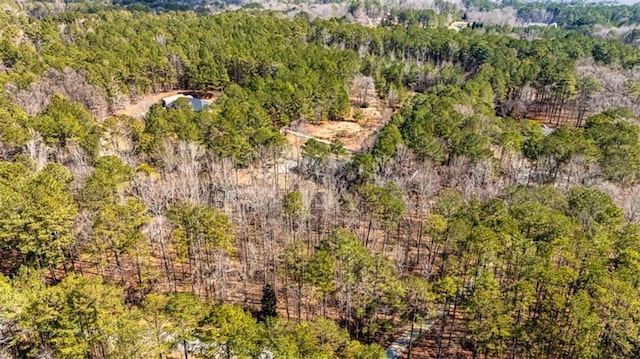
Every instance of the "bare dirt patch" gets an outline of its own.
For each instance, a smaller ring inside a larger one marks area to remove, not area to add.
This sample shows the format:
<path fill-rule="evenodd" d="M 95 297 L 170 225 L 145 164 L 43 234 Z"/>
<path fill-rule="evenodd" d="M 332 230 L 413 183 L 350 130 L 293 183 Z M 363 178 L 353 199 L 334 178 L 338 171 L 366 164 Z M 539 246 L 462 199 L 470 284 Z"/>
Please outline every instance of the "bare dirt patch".
<path fill-rule="evenodd" d="M 334 122 L 328 122 L 320 125 L 306 124 L 302 126 L 305 132 L 312 133 L 315 137 L 331 141 L 336 138 L 352 138 L 359 135 L 364 128 L 357 123 L 345 121 L 336 121 Z"/>
<path fill-rule="evenodd" d="M 312 136 L 318 139 L 326 140 L 332 142 L 339 140 L 341 142 L 349 149 L 355 151 L 359 151 L 362 147 L 363 141 L 373 132 L 368 129 L 355 122 L 343 121 L 332 121 L 319 124 L 304 123 L 299 126 L 299 132 Z"/>
<path fill-rule="evenodd" d="M 175 90 L 173 91 L 161 92 L 156 94 L 143 96 L 139 102 L 130 104 L 123 109 L 115 111 L 115 115 L 119 116 L 123 115 L 126 116 L 139 118 L 144 116 L 151 106 L 154 104 L 160 103 L 160 100 L 165 97 L 176 95 L 184 92 L 180 90 Z"/>
<path fill-rule="evenodd" d="M 373 81 L 370 77 L 358 76 L 352 83 L 349 88 L 351 108 L 350 113 L 341 121 L 328 121 L 320 123 L 313 123 L 301 122 L 291 126 L 291 130 L 304 135 L 330 142 L 341 141 L 349 151 L 356 152 L 366 150 L 372 146 L 375 132 L 387 123 L 394 111 L 384 101 L 379 100 Z M 299 146 L 296 140 L 294 144 L 290 139 L 293 147 Z"/>

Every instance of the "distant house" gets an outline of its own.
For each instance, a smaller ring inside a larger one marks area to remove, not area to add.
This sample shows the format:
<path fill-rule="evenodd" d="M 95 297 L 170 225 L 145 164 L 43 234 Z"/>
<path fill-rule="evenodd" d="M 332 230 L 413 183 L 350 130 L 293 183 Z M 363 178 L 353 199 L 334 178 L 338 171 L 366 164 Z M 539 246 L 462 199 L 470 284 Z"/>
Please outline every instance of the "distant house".
<path fill-rule="evenodd" d="M 161 99 L 161 103 L 163 107 L 167 108 L 174 104 L 178 99 L 183 98 L 193 99 L 193 97 L 189 95 L 188 95 L 179 94 L 167 97 Z"/>
<path fill-rule="evenodd" d="M 191 99 L 191 104 L 195 112 L 196 111 L 200 111 L 204 108 L 211 105 L 212 103 L 212 101 L 202 99 L 194 98 L 195 99 Z"/>
<path fill-rule="evenodd" d="M 525 27 L 546 27 L 557 28 L 557 23 L 548 23 L 550 24 L 537 22 L 531 22 L 533 23 L 529 23 L 525 24 Z"/>
<path fill-rule="evenodd" d="M 192 107 L 194 111 L 200 111 L 207 106 L 211 106 L 212 102 L 213 101 L 196 98 L 192 98 L 194 97 L 189 95 L 178 94 L 178 95 L 171 96 L 163 98 L 161 101 L 162 106 L 166 108 L 170 108 L 175 107 L 178 100 L 183 98 L 189 100 Z"/>

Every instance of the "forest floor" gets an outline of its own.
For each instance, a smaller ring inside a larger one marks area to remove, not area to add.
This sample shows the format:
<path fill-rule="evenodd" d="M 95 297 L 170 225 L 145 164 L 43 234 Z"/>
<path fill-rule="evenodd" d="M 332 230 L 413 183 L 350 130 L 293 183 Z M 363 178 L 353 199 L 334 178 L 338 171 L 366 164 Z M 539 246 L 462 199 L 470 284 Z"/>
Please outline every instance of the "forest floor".
<path fill-rule="evenodd" d="M 567 110 L 560 111 L 556 113 L 552 113 L 551 109 L 547 106 L 543 106 L 539 108 L 535 106 L 530 106 L 527 112 L 527 118 L 541 123 L 553 128 L 564 125 L 575 126 L 577 115 L 573 111 Z"/>
<path fill-rule="evenodd" d="M 473 357 L 472 351 L 464 348 L 464 339 L 466 335 L 463 329 L 464 315 L 460 309 L 454 319 L 451 313 L 446 317 L 444 332 L 442 332 L 442 317 L 427 331 L 421 336 L 414 341 L 411 358 L 416 359 L 449 358 L 464 359 Z M 398 358 L 406 358 L 406 355 Z"/>
<path fill-rule="evenodd" d="M 258 250 L 248 243 L 247 250 L 241 249 L 235 258 L 231 258 L 226 264 L 226 274 L 224 280 L 224 302 L 235 304 L 255 313 L 259 310 L 261 294 L 264 281 L 262 273 L 263 267 L 252 259 L 252 250 Z M 422 256 L 418 256 L 416 251 L 419 244 L 417 238 L 413 238 L 408 245 L 410 250 L 406 252 L 401 246 L 386 252 L 382 251 L 384 232 L 381 228 L 374 228 L 371 233 L 371 248 L 378 253 L 384 253 L 390 259 L 400 263 L 405 261 L 418 272 L 424 266 L 417 263 L 420 257 L 425 258 L 428 252 L 426 240 L 422 242 Z M 418 336 L 414 330 L 412 358 L 435 358 L 434 351 L 437 347 L 434 333 L 440 329 L 441 320 L 426 322 L 421 331 L 417 326 Z M 291 289 L 291 284 L 277 279 L 275 283 L 278 295 L 278 312 L 281 318 L 295 318 L 297 301 L 295 290 Z M 378 343 L 393 350 L 391 358 L 405 358 L 408 348 L 407 334 L 411 332 L 407 324 L 378 339 Z M 185 263 L 175 262 L 175 253 L 169 251 L 169 256 L 173 258 L 176 284 L 156 282 L 157 288 L 162 293 L 189 291 L 189 277 L 184 275 Z M 314 319 L 322 316 L 321 305 L 318 301 L 318 294 L 307 287 L 302 298 L 301 311 L 303 319 Z M 85 259 L 75 263 L 81 266 L 85 275 L 94 276 L 103 276 L 95 264 Z M 127 274 L 126 287 L 136 287 L 133 262 L 126 262 L 122 272 Z M 155 254 L 149 259 L 154 269 L 160 272 L 163 270 L 163 261 L 157 248 L 152 248 L 151 252 Z M 447 353 L 462 352 L 457 341 L 448 342 L 446 333 L 443 340 L 443 345 L 447 345 Z M 269 182 L 264 182 L 258 171 L 253 170 L 255 177 L 252 185 L 259 189 L 261 184 L 269 187 Z M 335 308 L 330 306 L 325 316 L 333 320 L 339 320 L 339 314 Z M 311 181 L 295 178 L 301 188 L 319 185 Z M 178 346 L 168 358 L 183 358 L 182 352 Z M 309 234 L 309 238 L 314 238 L 316 241 L 327 234 L 313 232 Z M 364 221 L 356 232 L 364 235 L 367 225 Z M 241 263 L 251 263 L 252 270 L 247 270 L 245 274 Z M 196 287 L 194 293 L 207 298 L 205 291 Z M 107 281 L 120 282 L 120 278 L 106 277 Z M 113 266 L 114 263 L 105 258 L 106 266 Z M 120 271 L 112 268 L 106 272 L 117 273 Z M 297 176 L 294 171 L 286 176 Z M 447 324 L 445 332 L 452 328 Z M 189 357 L 200 358 L 192 353 Z M 461 337 L 456 333 L 453 338 Z M 458 314 L 461 324 L 462 316 Z M 167 273 L 166 278 L 173 276 Z M 409 257 L 403 261 L 401 257 Z M 62 276 L 61 271 L 57 278 Z M 459 329 L 454 327 L 454 332 Z M 293 181 L 294 177 L 288 179 Z M 453 356 L 442 356 L 448 358 Z M 318 242 L 313 241 L 312 245 Z"/>
<path fill-rule="evenodd" d="M 152 105 L 160 102 L 162 98 L 179 94 L 185 90 L 172 90 L 174 91 L 169 91 L 152 94 L 143 96 L 138 102 L 132 103 L 124 108 L 115 112 L 116 117 L 122 115 L 132 117 L 139 118 L 143 117 Z"/>

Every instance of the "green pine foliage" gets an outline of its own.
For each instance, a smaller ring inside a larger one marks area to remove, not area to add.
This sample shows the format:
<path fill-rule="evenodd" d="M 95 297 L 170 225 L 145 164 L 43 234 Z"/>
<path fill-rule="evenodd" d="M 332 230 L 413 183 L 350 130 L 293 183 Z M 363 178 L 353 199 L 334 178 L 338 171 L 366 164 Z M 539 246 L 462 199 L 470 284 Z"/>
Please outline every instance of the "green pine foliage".
<path fill-rule="evenodd" d="M 381 344 L 400 329 L 428 323 L 437 340 L 439 358 L 457 344 L 473 356 L 502 357 L 632 358 L 640 356 L 640 214 L 632 197 L 640 184 L 640 128 L 631 109 L 590 110 L 595 94 L 608 90 L 593 76 L 580 76 L 575 67 L 589 61 L 612 71 L 638 71 L 640 50 L 619 41 L 587 36 L 595 24 L 635 25 L 639 7 L 526 4 L 513 3 L 518 17 L 532 19 L 549 11 L 561 28 L 514 28 L 476 24 L 456 32 L 446 28 L 450 17 L 467 17 L 456 6 L 437 0 L 437 10 L 389 10 L 379 27 L 366 27 L 340 19 L 327 20 L 250 10 L 209 14 L 203 11 L 149 11 L 145 6 L 69 2 L 55 12 L 52 4 L 27 2 L 0 15 L 0 272 L 0 358 L 166 358 L 174 356 L 214 358 L 385 358 Z M 306 122 L 317 124 L 349 118 L 354 107 L 361 126 L 368 126 L 365 114 L 379 110 L 384 122 L 356 153 L 341 141 L 310 139 L 295 149 L 296 167 L 282 128 Z M 154 104 L 142 118 L 98 118 L 143 95 L 180 88 L 217 97 L 209 107 L 195 112 L 184 98 L 170 109 Z M 348 90 L 363 78 L 375 85 L 376 101 Z M 553 131 L 525 118 L 530 111 L 546 112 Z M 373 11 L 379 4 L 369 1 L 351 3 L 350 14 Z M 625 97 L 637 99 L 638 85 L 631 78 L 624 82 Z M 466 5 L 488 10 L 499 5 L 469 0 Z M 559 125 L 563 113 L 572 113 L 575 126 Z"/>

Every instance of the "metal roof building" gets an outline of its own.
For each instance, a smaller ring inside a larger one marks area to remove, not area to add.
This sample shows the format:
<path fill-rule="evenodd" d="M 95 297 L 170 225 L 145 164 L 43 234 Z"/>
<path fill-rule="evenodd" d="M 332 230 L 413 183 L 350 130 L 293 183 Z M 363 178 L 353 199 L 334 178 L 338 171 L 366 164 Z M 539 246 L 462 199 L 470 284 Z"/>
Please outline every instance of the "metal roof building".
<path fill-rule="evenodd" d="M 188 99 L 194 111 L 200 111 L 207 106 L 211 106 L 212 102 L 213 101 L 195 98 L 189 95 L 178 94 L 173 96 L 166 97 L 161 100 L 162 104 L 165 108 L 170 108 L 175 107 L 177 101 L 182 98 Z"/>

